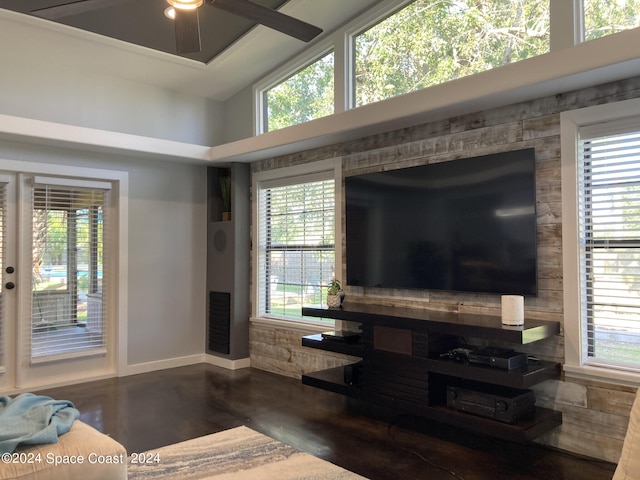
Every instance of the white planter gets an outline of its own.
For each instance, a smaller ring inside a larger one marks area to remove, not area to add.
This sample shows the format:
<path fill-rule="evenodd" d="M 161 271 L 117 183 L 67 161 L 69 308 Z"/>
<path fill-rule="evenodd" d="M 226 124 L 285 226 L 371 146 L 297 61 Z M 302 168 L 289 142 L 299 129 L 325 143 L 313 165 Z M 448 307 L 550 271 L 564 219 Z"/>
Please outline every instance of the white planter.
<path fill-rule="evenodd" d="M 333 308 L 340 307 L 342 301 L 342 297 L 339 295 L 327 295 L 327 306 Z"/>

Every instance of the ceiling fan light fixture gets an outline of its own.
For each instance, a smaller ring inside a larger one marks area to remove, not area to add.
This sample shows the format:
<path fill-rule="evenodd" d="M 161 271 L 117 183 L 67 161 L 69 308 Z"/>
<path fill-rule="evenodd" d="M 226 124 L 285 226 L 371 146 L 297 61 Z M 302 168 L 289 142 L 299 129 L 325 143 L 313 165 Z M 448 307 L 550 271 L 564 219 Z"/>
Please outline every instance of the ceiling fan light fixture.
<path fill-rule="evenodd" d="M 203 0 L 167 0 L 168 4 L 176 9 L 183 10 L 194 10 L 198 8 L 203 5 Z"/>

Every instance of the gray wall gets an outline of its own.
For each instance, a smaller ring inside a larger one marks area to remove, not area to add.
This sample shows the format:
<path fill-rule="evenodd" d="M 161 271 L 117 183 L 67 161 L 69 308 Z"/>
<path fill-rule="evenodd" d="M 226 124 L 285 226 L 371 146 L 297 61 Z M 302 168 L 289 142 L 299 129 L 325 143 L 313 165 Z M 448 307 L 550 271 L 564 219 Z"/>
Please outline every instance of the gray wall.
<path fill-rule="evenodd" d="M 52 62 L 25 62 L 21 58 L 12 63 L 3 63 L 0 73 L 0 114 L 15 116 L 105 130 L 203 145 L 215 145 L 223 142 L 223 107 L 222 103 L 195 96 L 184 95 L 161 88 L 129 81 L 113 76 L 96 75 L 90 72 L 74 70 Z"/>
<path fill-rule="evenodd" d="M 204 353 L 206 245 L 206 167 L 181 165 L 161 162 L 134 162 L 128 168 L 130 181 L 129 216 L 129 332 L 128 355 L 129 365 Z"/>
<path fill-rule="evenodd" d="M 4 160 L 16 160 L 127 171 L 129 175 L 129 199 L 128 332 L 128 364 L 133 365 L 203 354 L 205 333 L 206 211 L 206 167 L 163 162 L 9 142 L 0 140 L 0 171 Z"/>
<path fill-rule="evenodd" d="M 62 149 L 0 140 L 0 169 L 3 159 L 120 170 L 129 172 L 128 365 L 167 361 L 177 358 L 203 354 L 205 329 L 206 167 L 172 163 L 71 149 Z M 0 114 L 202 145 L 216 145 L 224 140 L 223 103 L 122 79 L 114 72 L 113 76 L 98 75 L 90 71 L 71 68 L 52 58 L 23 58 L 19 55 L 5 55 L 0 73 Z"/>
<path fill-rule="evenodd" d="M 254 136 L 253 101 L 253 87 L 247 87 L 236 94 L 224 102 L 224 111 L 225 125 L 224 136 L 225 142 L 230 142 L 252 137 Z"/>

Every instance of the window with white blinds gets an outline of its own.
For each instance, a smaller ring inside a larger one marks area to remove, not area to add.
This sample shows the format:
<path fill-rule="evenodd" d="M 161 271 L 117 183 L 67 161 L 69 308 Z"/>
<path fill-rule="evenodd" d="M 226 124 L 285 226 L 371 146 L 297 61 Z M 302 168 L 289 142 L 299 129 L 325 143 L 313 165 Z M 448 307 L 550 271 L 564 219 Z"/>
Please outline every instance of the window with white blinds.
<path fill-rule="evenodd" d="M 302 319 L 301 306 L 319 306 L 326 303 L 326 287 L 335 274 L 335 186 L 334 171 L 281 181 L 259 183 L 258 196 L 258 298 L 257 313 L 261 316 L 273 316 L 288 319 Z"/>
<path fill-rule="evenodd" d="M 640 125 L 632 125 L 625 122 L 580 128 L 579 153 L 579 218 L 582 318 L 582 345 L 585 364 L 615 367 L 640 371 Z"/>
<path fill-rule="evenodd" d="M 80 182 L 76 185 L 68 185 L 44 178 L 36 180 L 33 190 L 32 231 L 32 254 L 33 258 L 31 316 L 31 362 L 44 361 L 53 358 L 82 356 L 104 352 L 106 343 L 105 308 L 103 297 L 108 286 L 103 281 L 107 254 L 105 240 L 108 227 L 107 208 L 110 191 L 108 183 L 94 182 Z"/>

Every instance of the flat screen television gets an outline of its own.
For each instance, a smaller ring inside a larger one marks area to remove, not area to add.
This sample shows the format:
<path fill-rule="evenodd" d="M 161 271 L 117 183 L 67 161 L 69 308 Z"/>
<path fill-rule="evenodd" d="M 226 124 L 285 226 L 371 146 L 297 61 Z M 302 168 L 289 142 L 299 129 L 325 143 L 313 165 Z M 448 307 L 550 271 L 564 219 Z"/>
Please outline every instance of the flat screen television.
<path fill-rule="evenodd" d="M 535 182 L 535 150 L 526 149 L 425 165 L 345 177 L 346 219 L 346 284 L 353 286 L 506 294 L 537 295 L 536 191 Z"/>

